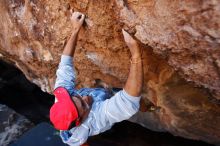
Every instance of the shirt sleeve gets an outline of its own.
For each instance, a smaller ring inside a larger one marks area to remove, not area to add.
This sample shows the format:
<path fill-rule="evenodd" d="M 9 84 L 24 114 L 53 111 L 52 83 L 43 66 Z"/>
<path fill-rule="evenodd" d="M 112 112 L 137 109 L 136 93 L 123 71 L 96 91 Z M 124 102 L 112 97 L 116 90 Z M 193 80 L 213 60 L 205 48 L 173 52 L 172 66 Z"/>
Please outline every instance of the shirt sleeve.
<path fill-rule="evenodd" d="M 62 141 L 70 146 L 79 146 L 83 144 L 87 141 L 89 134 L 89 128 L 83 125 L 80 126 L 76 127 L 75 127 L 68 131 L 60 131 L 60 134 Z"/>
<path fill-rule="evenodd" d="M 107 100 L 104 109 L 105 107 L 105 113 L 107 121 L 111 124 L 115 124 L 114 123 L 129 119 L 132 116 L 139 110 L 139 107 L 140 97 L 135 97 L 130 95 L 123 89 L 124 90 L 120 91 L 114 96 L 108 100 Z"/>
<path fill-rule="evenodd" d="M 140 104 L 139 106 L 140 98 L 142 97 L 135 97 L 128 94 L 125 90 L 121 90 L 112 97 L 110 99 L 106 99 L 106 100 L 98 104 L 97 102 L 97 105 L 93 112 L 95 121 L 92 125 L 93 125 L 93 128 L 90 129 L 90 136 L 95 135 L 96 135 L 109 129 L 110 129 L 113 124 L 125 120 L 129 119 L 132 116 L 139 110 Z"/>
<path fill-rule="evenodd" d="M 61 60 L 60 62 L 57 70 L 56 73 L 57 79 L 56 77 L 55 85 L 54 89 L 57 89 L 56 88 L 61 86 L 67 89 L 70 94 L 72 94 L 73 90 L 75 86 L 75 77 L 76 79 L 75 70 L 73 64 L 73 58 L 71 56 L 63 55 L 61 56 Z"/>

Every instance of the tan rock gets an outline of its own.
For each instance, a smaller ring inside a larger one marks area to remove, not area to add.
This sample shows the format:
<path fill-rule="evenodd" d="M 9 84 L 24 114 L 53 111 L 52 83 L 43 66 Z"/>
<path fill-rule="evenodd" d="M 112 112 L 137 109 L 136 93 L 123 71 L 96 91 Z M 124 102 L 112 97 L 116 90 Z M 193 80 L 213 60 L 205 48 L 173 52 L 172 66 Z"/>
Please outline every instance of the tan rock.
<path fill-rule="evenodd" d="M 71 32 L 71 23 L 70 21 L 71 11 L 80 11 L 86 14 L 86 23 L 79 35 L 75 59 L 78 87 L 93 87 L 97 78 L 112 86 L 117 87 L 123 87 L 128 75 L 129 69 L 129 51 L 125 44 L 120 30 L 124 28 L 137 37 L 144 50 L 143 54 L 144 60 L 144 75 L 143 104 L 145 112 L 138 114 L 131 120 L 154 130 L 168 131 L 175 135 L 182 136 L 188 138 L 203 140 L 215 144 L 220 144 L 220 50 L 220 4 L 219 0 L 202 1 L 191 1 L 179 0 L 175 1 L 167 0 L 152 0 L 148 1 L 134 0 L 129 0 L 125 2 L 122 0 L 106 0 L 98 1 L 78 0 L 74 1 L 54 0 L 40 0 L 36 1 L 20 0 L 13 1 L 9 0 L 2 0 L 0 3 L 0 51 L 1 55 L 0 59 L 14 63 L 26 76 L 31 81 L 41 87 L 42 90 L 50 93 L 53 89 L 56 71 L 64 45 Z"/>

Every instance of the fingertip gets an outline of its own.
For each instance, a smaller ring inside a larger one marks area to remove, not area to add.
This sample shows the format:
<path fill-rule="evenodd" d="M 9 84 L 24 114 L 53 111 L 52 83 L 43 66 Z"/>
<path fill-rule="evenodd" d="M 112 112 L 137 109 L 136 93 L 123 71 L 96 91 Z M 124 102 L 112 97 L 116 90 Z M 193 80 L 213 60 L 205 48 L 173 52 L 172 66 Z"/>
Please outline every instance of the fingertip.
<path fill-rule="evenodd" d="M 82 16 L 83 15 L 80 15 L 76 18 L 79 20 L 81 20 Z"/>
<path fill-rule="evenodd" d="M 128 33 L 123 29 L 122 28 L 122 32 L 124 36 L 128 35 Z"/>
<path fill-rule="evenodd" d="M 85 20 L 85 16 L 86 15 L 82 14 L 80 20 L 78 21 L 83 22 Z"/>
<path fill-rule="evenodd" d="M 123 28 L 122 30 L 123 36 L 125 32 L 125 31 Z"/>
<path fill-rule="evenodd" d="M 84 20 L 85 18 L 85 14 L 82 14 L 82 18 L 80 19 Z"/>

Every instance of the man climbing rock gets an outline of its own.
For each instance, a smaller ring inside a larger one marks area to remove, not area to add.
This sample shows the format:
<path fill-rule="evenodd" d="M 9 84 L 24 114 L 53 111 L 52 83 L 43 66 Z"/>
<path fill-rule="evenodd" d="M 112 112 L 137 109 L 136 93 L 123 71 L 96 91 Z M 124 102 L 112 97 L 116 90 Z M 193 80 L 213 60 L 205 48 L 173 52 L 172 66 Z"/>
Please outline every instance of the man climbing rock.
<path fill-rule="evenodd" d="M 82 88 L 78 90 L 75 87 L 75 80 L 76 78 L 73 65 L 73 59 L 77 38 L 78 33 L 83 23 L 85 18 L 84 14 L 78 12 L 74 12 L 72 16 L 73 29 L 70 38 L 67 43 L 62 54 L 58 69 L 56 73 L 57 77 L 55 85 L 54 95 L 56 97 L 54 105 L 50 108 L 50 119 L 56 129 L 60 130 L 60 135 L 64 143 L 66 143 L 72 146 L 77 146 L 81 145 L 85 143 L 89 136 L 96 135 L 109 129 L 113 126 L 114 123 L 122 121 L 128 119 L 137 112 L 139 108 L 140 96 L 142 88 L 143 80 L 143 72 L 141 52 L 137 42 L 129 35 L 126 31 L 122 30 L 123 35 L 126 43 L 131 53 L 130 66 L 130 71 L 125 85 L 123 89 L 112 96 L 109 91 L 104 88 Z"/>

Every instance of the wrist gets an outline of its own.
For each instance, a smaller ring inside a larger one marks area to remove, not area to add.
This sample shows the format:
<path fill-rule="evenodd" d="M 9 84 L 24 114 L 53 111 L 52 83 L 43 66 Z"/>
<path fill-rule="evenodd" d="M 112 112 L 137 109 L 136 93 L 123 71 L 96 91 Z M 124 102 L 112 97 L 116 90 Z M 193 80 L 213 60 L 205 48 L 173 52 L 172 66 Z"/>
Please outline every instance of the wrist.
<path fill-rule="evenodd" d="M 142 58 L 142 57 L 141 53 L 134 53 L 136 54 L 132 54 L 131 58 Z"/>
<path fill-rule="evenodd" d="M 131 64 L 136 64 L 141 63 L 143 59 L 140 57 L 138 58 L 131 58 L 130 61 Z"/>
<path fill-rule="evenodd" d="M 72 34 L 73 35 L 77 35 L 78 34 L 80 29 L 74 28 L 73 27 Z"/>
<path fill-rule="evenodd" d="M 78 35 L 78 31 L 72 31 L 72 33 L 70 37 L 71 39 L 75 39 Z"/>

